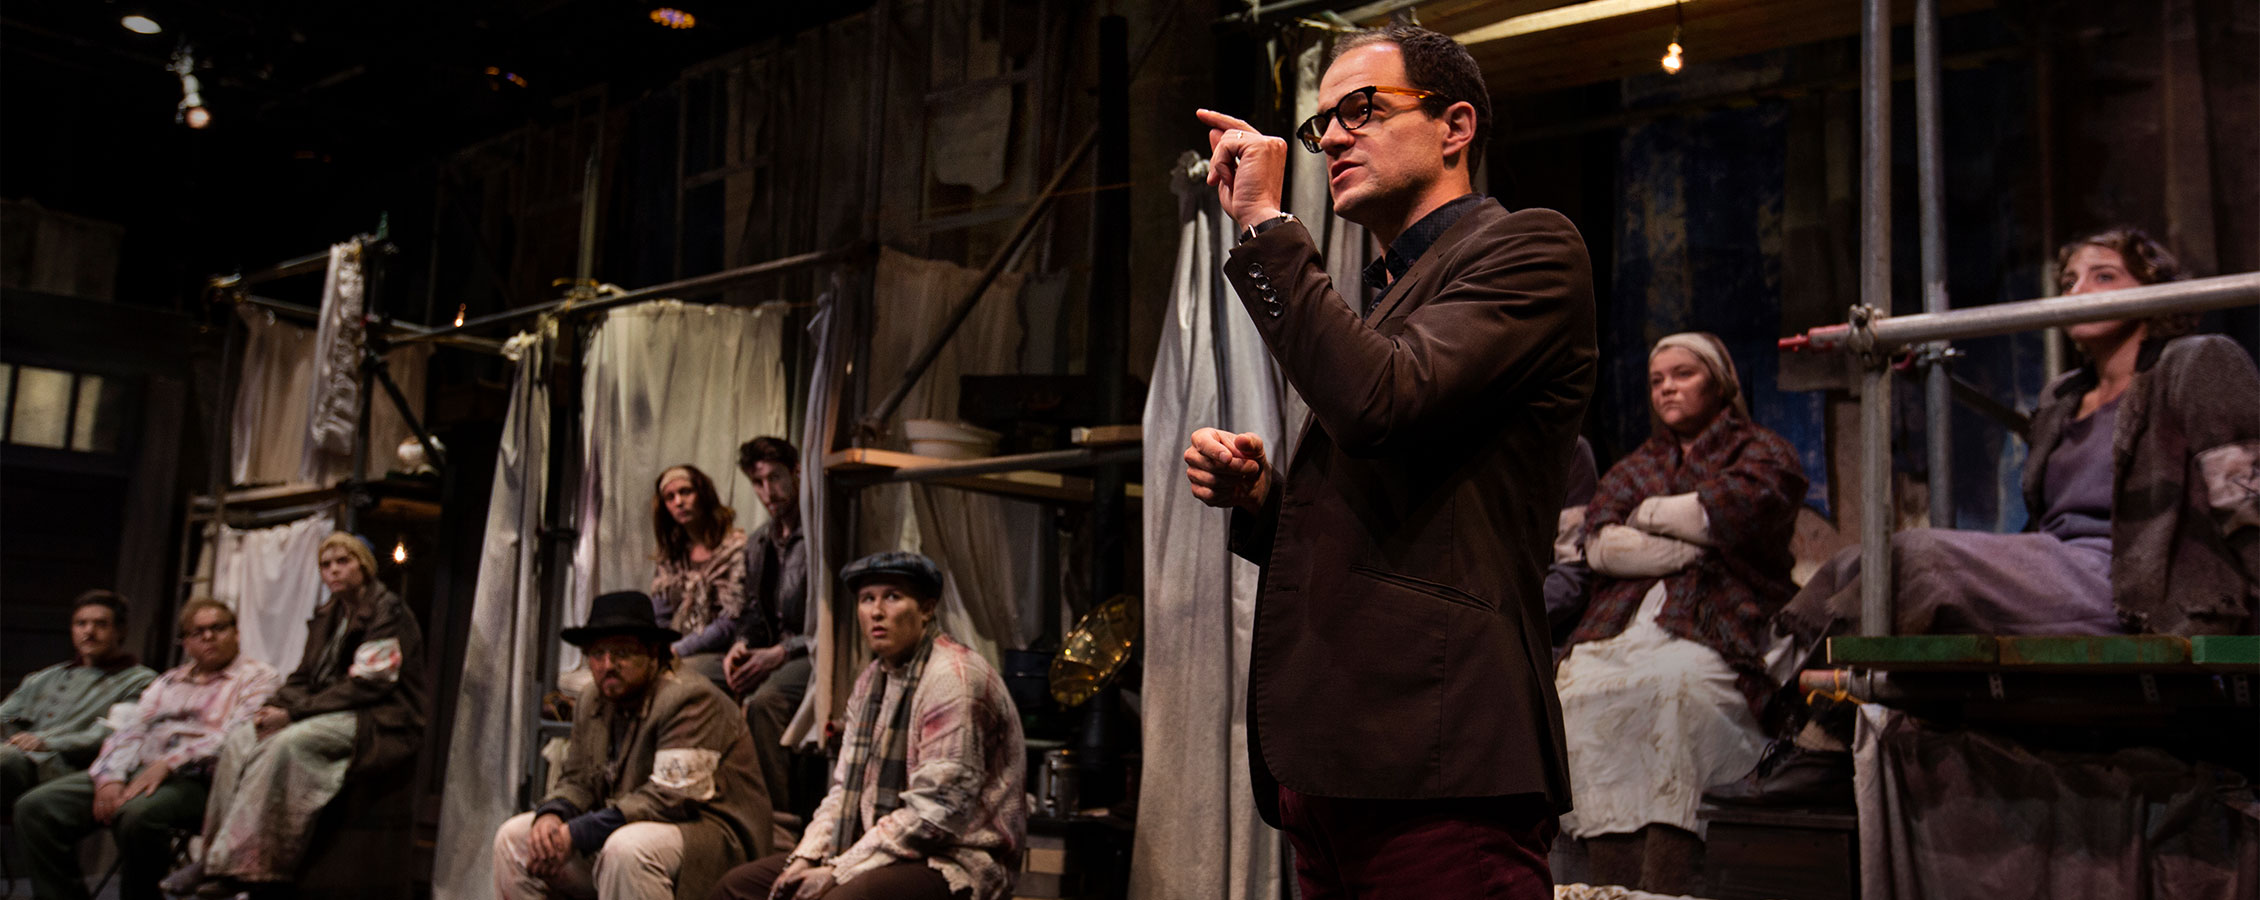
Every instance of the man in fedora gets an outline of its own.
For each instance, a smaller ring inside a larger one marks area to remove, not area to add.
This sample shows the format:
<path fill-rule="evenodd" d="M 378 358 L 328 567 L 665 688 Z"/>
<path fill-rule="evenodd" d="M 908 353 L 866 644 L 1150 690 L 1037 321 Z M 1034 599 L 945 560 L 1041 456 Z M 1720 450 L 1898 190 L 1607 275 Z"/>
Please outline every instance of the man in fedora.
<path fill-rule="evenodd" d="M 552 793 L 532 811 L 507 819 L 495 836 L 493 865 L 497 895 L 508 900 L 562 896 L 616 900 L 706 897 L 719 877 L 737 863 L 770 854 L 772 829 L 770 807 L 748 734 L 733 702 L 706 678 L 677 668 L 669 647 L 681 634 L 656 624 L 648 595 L 630 591 L 596 597 L 586 626 L 564 629 L 562 639 L 583 651 L 592 680 L 577 701 L 564 771 Z"/>

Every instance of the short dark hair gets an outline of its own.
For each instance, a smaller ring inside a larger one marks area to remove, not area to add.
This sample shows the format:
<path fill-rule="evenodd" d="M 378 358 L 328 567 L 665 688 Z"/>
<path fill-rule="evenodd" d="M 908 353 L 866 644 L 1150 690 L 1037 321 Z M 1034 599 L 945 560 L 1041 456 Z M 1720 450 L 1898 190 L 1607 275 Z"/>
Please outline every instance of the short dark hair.
<path fill-rule="evenodd" d="M 102 589 L 92 589 L 79 594 L 72 604 L 72 616 L 87 606 L 103 606 L 112 612 L 114 626 L 122 629 L 126 627 L 130 605 L 125 597 L 113 591 Z"/>
<path fill-rule="evenodd" d="M 742 470 L 750 470 L 759 462 L 770 462 L 797 471 L 800 463 L 800 456 L 793 444 L 783 438 L 771 436 L 760 436 L 752 439 L 741 445 L 738 451 L 738 467 Z"/>
<path fill-rule="evenodd" d="M 1396 24 L 1352 33 L 1339 38 L 1330 52 L 1329 65 L 1351 50 L 1378 43 L 1392 43 L 1399 47 L 1410 86 L 1439 94 L 1421 101 L 1430 114 L 1440 116 L 1452 103 L 1465 101 L 1473 107 L 1476 119 L 1475 131 L 1467 147 L 1469 174 L 1481 165 L 1494 122 L 1491 100 L 1480 69 L 1466 48 L 1445 34 L 1412 25 Z"/>
<path fill-rule="evenodd" d="M 2178 259 L 2164 244 L 2137 226 L 2119 225 L 2089 233 L 2065 244 L 2057 250 L 2059 292 L 2070 288 L 2062 279 L 2074 255 L 2084 247 L 2093 246 L 2114 251 L 2120 255 L 2128 271 L 2142 286 L 2182 280 L 2188 276 Z M 2171 338 L 2194 332 L 2200 319 L 2197 313 L 2170 313 L 2149 318 L 2146 335 L 2151 338 Z"/>

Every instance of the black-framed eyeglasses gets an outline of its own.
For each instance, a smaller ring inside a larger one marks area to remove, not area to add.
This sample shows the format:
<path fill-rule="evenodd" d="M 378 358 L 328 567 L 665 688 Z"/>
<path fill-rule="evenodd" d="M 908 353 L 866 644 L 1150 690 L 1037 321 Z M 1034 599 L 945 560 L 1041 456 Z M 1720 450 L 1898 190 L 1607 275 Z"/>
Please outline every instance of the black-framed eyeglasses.
<path fill-rule="evenodd" d="M 1322 152 L 1320 142 L 1328 126 L 1329 118 L 1339 121 L 1345 130 L 1353 131 L 1370 122 L 1374 106 L 1373 99 L 1376 92 L 1412 97 L 1423 100 L 1440 96 L 1435 92 L 1413 88 L 1370 85 L 1347 92 L 1331 110 L 1323 110 L 1306 120 L 1297 130 L 1296 136 L 1307 151 L 1314 153 Z"/>

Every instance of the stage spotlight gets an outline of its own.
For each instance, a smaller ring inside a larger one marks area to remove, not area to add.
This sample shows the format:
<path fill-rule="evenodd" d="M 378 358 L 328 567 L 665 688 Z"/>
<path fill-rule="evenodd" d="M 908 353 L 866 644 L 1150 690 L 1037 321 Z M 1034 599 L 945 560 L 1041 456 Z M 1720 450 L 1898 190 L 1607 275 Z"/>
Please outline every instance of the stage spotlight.
<path fill-rule="evenodd" d="M 648 17 L 655 23 L 671 29 L 683 30 L 695 27 L 697 23 L 696 17 L 689 12 L 669 7 L 652 9 Z"/>
<path fill-rule="evenodd" d="M 404 565 L 408 559 L 408 551 L 404 539 L 396 540 L 396 544 L 392 551 L 392 559 L 395 564 Z"/>
<path fill-rule="evenodd" d="M 212 116 L 208 109 L 202 106 L 194 106 L 186 109 L 183 113 L 183 122 L 192 129 L 202 129 L 207 127 L 212 120 Z"/>
<path fill-rule="evenodd" d="M 138 34 L 148 35 L 160 33 L 162 29 L 159 23 L 145 16 L 136 14 L 124 16 L 121 20 L 121 25 L 128 30 Z"/>

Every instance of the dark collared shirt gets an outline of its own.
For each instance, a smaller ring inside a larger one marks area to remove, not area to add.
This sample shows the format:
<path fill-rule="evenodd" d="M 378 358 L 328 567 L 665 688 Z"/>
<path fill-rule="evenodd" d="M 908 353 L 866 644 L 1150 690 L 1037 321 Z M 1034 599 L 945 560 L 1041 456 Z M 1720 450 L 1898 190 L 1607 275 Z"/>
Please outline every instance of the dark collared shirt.
<path fill-rule="evenodd" d="M 1390 246 L 1383 256 L 1366 266 L 1362 273 L 1363 282 L 1373 291 L 1373 296 L 1361 314 L 1369 314 L 1387 295 L 1389 290 L 1446 231 L 1464 215 L 1486 199 L 1483 194 L 1471 192 L 1453 200 L 1434 210 L 1405 230 Z"/>

